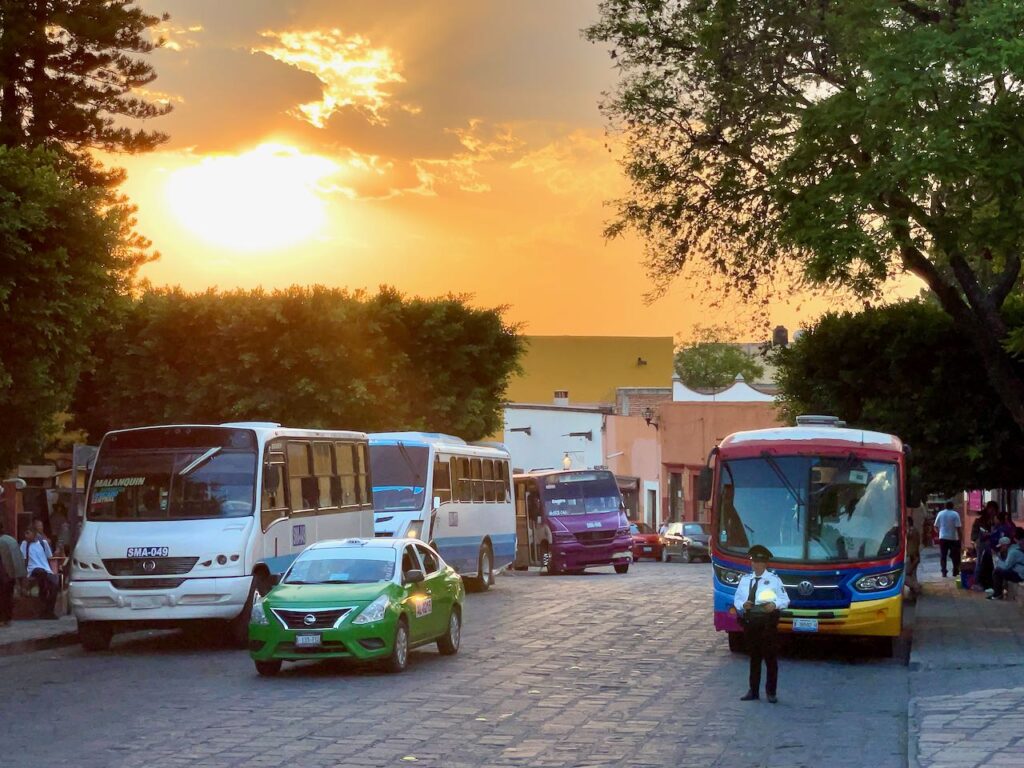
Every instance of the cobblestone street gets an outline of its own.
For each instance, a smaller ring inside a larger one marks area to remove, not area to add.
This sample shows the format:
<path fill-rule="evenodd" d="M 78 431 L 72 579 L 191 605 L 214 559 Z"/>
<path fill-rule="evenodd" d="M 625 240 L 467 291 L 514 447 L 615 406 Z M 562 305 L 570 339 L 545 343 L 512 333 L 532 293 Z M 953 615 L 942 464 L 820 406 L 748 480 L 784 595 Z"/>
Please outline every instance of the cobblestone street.
<path fill-rule="evenodd" d="M 468 596 L 463 650 L 454 658 L 440 657 L 433 646 L 412 653 L 408 672 L 398 676 L 350 666 L 310 663 L 289 667 L 276 679 L 258 678 L 246 653 L 208 646 L 183 633 L 154 633 L 116 638 L 111 652 L 89 656 L 76 647 L 0 659 L 1 694 L 19 713 L 0 722 L 5 766 L 145 767 L 202 766 L 458 766 L 824 766 L 904 766 L 906 758 L 907 669 L 896 660 L 873 657 L 866 647 L 812 638 L 786 650 L 781 661 L 779 705 L 739 702 L 746 680 L 746 657 L 733 654 L 711 627 L 710 566 L 644 563 L 619 576 L 609 570 L 584 576 L 546 577 L 531 572 L 499 577 L 490 593 Z"/>

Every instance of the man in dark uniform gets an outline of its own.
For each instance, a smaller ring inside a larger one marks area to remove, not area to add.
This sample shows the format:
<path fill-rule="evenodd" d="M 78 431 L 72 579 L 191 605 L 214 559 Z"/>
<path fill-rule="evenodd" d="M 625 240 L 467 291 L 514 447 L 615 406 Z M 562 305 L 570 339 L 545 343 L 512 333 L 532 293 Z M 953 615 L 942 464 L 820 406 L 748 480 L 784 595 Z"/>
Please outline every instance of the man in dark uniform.
<path fill-rule="evenodd" d="M 779 576 L 765 569 L 773 554 L 763 545 L 754 545 L 748 552 L 752 565 L 752 572 L 743 576 L 737 587 L 734 603 L 741 624 L 744 628 L 745 641 L 750 656 L 749 691 L 742 697 L 743 701 L 757 700 L 759 696 L 762 660 L 767 670 L 765 690 L 769 703 L 777 703 L 778 662 L 777 657 L 779 612 L 789 606 L 789 598 Z"/>

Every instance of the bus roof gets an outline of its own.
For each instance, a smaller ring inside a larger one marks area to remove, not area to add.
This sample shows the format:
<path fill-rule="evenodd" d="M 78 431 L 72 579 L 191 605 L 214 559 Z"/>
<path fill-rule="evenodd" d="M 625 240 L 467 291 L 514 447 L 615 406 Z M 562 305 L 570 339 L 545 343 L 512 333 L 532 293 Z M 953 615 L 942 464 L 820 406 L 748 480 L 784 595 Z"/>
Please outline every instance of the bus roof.
<path fill-rule="evenodd" d="M 421 432 L 411 432 L 370 433 L 369 438 L 371 445 L 396 445 L 400 442 L 406 445 L 432 447 L 437 451 L 452 452 L 468 455 L 484 457 L 494 457 L 498 455 L 504 458 L 509 458 L 509 452 L 503 444 L 490 442 L 468 443 L 461 438 L 443 433 Z"/>
<path fill-rule="evenodd" d="M 723 450 L 733 447 L 749 448 L 761 444 L 796 443 L 815 445 L 862 447 L 885 450 L 902 451 L 902 443 L 898 437 L 889 434 L 853 428 L 816 425 L 809 426 L 784 427 L 736 432 L 723 439 L 719 447 Z"/>
<path fill-rule="evenodd" d="M 153 425 L 115 430 L 111 430 L 108 435 L 171 429 L 190 429 L 194 428 L 209 429 L 245 429 L 256 433 L 258 437 L 264 440 L 268 440 L 274 437 L 319 437 L 333 439 L 345 439 L 363 441 L 368 440 L 368 435 L 362 432 L 345 430 L 311 429 L 284 427 L 279 424 L 271 422 L 231 422 L 219 424 L 179 424 Z"/>
<path fill-rule="evenodd" d="M 609 469 L 572 469 L 568 470 L 562 469 L 536 469 L 523 472 L 518 472 L 514 474 L 514 478 L 522 478 L 526 477 L 537 478 L 555 475 L 587 474 L 604 473 L 612 475 Z"/>

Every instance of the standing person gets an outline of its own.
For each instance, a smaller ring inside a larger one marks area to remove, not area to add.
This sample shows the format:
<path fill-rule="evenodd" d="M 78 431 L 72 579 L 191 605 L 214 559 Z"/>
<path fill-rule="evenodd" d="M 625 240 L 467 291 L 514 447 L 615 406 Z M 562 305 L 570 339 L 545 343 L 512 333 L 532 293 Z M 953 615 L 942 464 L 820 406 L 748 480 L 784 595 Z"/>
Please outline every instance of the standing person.
<path fill-rule="evenodd" d="M 973 523 L 971 533 L 971 540 L 975 545 L 976 561 L 974 576 L 974 589 L 984 589 L 991 586 L 991 551 L 989 535 L 992 527 L 995 523 L 995 517 L 998 512 L 998 505 L 995 501 L 990 500 Z"/>
<path fill-rule="evenodd" d="M 959 514 L 955 511 L 953 501 L 948 501 L 944 509 L 939 512 L 934 521 L 939 533 L 940 555 L 940 563 L 942 578 L 947 577 L 947 554 L 952 558 L 952 572 L 954 579 L 959 575 L 960 565 L 961 520 Z"/>
<path fill-rule="evenodd" d="M 1024 537 L 1024 529 L 1017 528 L 1014 533 L 1018 540 L 1014 544 L 1009 537 L 1002 537 L 998 543 L 998 556 L 994 559 L 993 576 L 994 587 L 986 591 L 990 592 L 988 599 L 1003 599 L 1006 582 L 1024 583 L 1024 553 L 1021 549 L 1021 544 Z"/>
<path fill-rule="evenodd" d="M 37 583 L 40 597 L 44 604 L 44 612 L 41 618 L 48 619 L 57 619 L 54 610 L 57 598 L 58 584 L 58 579 L 51 569 L 49 561 L 53 555 L 48 542 L 44 539 L 39 539 L 35 528 L 31 526 L 25 529 L 24 540 L 21 546 L 21 553 L 25 560 L 28 574 L 28 579 Z"/>
<path fill-rule="evenodd" d="M 8 625 L 12 619 L 13 607 L 13 594 L 15 585 L 18 579 L 25 578 L 27 574 L 26 567 L 16 540 L 10 535 L 6 533 L 4 523 L 0 519 L 0 627 Z"/>
<path fill-rule="evenodd" d="M 1004 537 L 1008 538 L 1012 540 L 1016 537 L 1014 525 L 1009 521 L 1008 514 L 1004 511 L 999 511 L 996 516 L 996 523 L 991 529 L 989 536 L 990 546 L 993 552 L 997 549 L 999 540 Z"/>
<path fill-rule="evenodd" d="M 747 701 L 759 699 L 762 659 L 766 665 L 767 676 L 765 688 L 767 699 L 772 704 L 777 702 L 778 663 L 777 656 L 778 634 L 777 628 L 780 612 L 789 606 L 789 597 L 779 577 L 765 569 L 773 554 L 763 545 L 754 545 L 748 552 L 751 559 L 752 571 L 741 578 L 737 587 L 734 603 L 744 630 L 745 639 L 750 658 L 748 691 L 740 700 Z"/>
<path fill-rule="evenodd" d="M 917 573 L 920 562 L 921 538 L 920 530 L 915 526 L 913 513 L 907 516 L 906 543 L 906 584 L 914 600 L 923 591 L 917 577 Z"/>

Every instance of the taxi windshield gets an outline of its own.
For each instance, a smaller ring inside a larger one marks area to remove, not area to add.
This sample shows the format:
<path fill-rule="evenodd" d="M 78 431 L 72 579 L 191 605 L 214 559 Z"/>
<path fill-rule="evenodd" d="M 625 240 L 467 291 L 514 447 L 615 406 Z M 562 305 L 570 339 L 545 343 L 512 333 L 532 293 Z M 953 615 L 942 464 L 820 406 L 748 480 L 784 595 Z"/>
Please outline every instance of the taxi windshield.
<path fill-rule="evenodd" d="M 354 547 L 307 550 L 299 556 L 286 574 L 282 582 L 288 584 L 363 584 L 389 581 L 393 578 L 395 571 L 395 552 L 391 549 L 367 549 Z"/>

